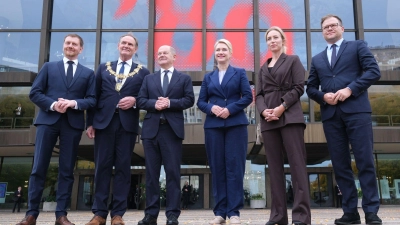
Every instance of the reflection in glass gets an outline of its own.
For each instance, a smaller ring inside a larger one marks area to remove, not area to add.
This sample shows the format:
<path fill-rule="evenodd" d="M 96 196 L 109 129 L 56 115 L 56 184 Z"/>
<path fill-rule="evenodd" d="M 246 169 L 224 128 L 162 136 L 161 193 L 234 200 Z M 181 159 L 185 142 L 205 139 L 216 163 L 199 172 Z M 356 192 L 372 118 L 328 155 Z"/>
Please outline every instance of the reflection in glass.
<path fill-rule="evenodd" d="M 101 1 L 93 0 L 87 0 L 83 1 L 79 0 L 70 0 L 66 1 L 53 1 L 52 29 L 95 29 L 97 22 L 97 4 Z"/>
<path fill-rule="evenodd" d="M 365 39 L 371 51 L 378 63 L 380 70 L 395 70 L 400 71 L 400 32 L 384 32 L 386 33 L 378 32 L 365 32 Z"/>
<path fill-rule="evenodd" d="M 83 51 L 79 54 L 78 58 L 78 62 L 82 65 L 94 70 L 95 56 L 95 46 L 96 38 L 94 32 L 77 32 L 77 34 L 81 36 L 84 42 Z M 50 54 L 49 61 L 57 61 L 62 60 L 64 56 L 63 53 L 63 45 L 65 36 L 71 32 L 52 32 L 51 35 L 50 50 Z"/>
<path fill-rule="evenodd" d="M 101 53 L 101 63 L 109 61 L 114 61 L 118 60 L 119 56 L 118 45 L 121 35 L 127 34 L 127 32 L 105 32 L 102 34 Z M 148 32 L 133 32 L 133 36 L 134 35 L 138 41 L 138 49 L 133 57 L 133 61 L 138 64 L 145 65 L 143 66 L 148 67 L 147 63 L 148 41 Z"/>
<path fill-rule="evenodd" d="M 35 106 L 30 100 L 28 96 L 31 88 L 29 87 L 0 87 L 0 128 L 4 129 L 21 128 L 29 128 L 33 123 L 34 116 L 35 112 Z"/>
<path fill-rule="evenodd" d="M 157 57 L 157 53 L 160 46 L 165 45 L 169 45 L 175 48 L 176 52 L 176 61 L 174 62 L 174 66 L 177 70 L 184 71 L 201 71 L 202 67 L 202 36 L 201 32 L 154 32 L 154 58 L 156 62 Z M 159 65 L 155 62 L 155 70 L 160 69 Z"/>
<path fill-rule="evenodd" d="M 304 92 L 302 96 L 300 98 L 303 114 L 305 124 L 310 122 L 310 100 L 306 92 L 306 85 L 304 88 Z"/>
<path fill-rule="evenodd" d="M 102 25 L 104 29 L 147 29 L 148 25 L 149 11 L 148 0 L 123 1 L 117 0 L 103 0 L 103 14 Z"/>
<path fill-rule="evenodd" d="M 40 39 L 40 32 L 0 32 L 0 72 L 15 71 L 27 71 L 38 72 L 38 66 Z"/>
<path fill-rule="evenodd" d="M 345 28 L 350 29 L 355 29 L 354 22 L 354 16 L 353 1 L 345 0 L 325 1 L 327 0 L 309 0 L 310 8 L 310 24 L 312 29 L 321 29 L 321 18 L 329 14 L 333 14 L 338 15 L 341 19 Z"/>
<path fill-rule="evenodd" d="M 22 190 L 24 194 L 24 199 L 27 199 L 28 193 L 29 178 L 32 167 L 33 157 L 4 157 L 2 163 L 0 178 L 0 182 L 7 182 L 7 191 L 12 192 L 17 190 L 18 186 L 21 186 Z M 5 203 L 13 203 L 13 195 L 6 195 Z"/>
<path fill-rule="evenodd" d="M 307 57 L 306 40 L 306 36 L 305 32 L 285 32 L 285 33 L 287 40 L 286 42 L 287 50 L 286 54 L 291 55 L 298 55 L 303 66 L 307 71 Z M 264 32 L 260 32 L 260 64 L 261 66 L 265 63 L 268 58 L 272 57 L 272 53 L 268 52 L 268 48 L 267 43 L 265 37 L 265 30 Z"/>
<path fill-rule="evenodd" d="M 0 10 L 0 29 L 40 29 L 41 27 L 42 11 L 43 5 L 42 1 L 32 0 L 2 0 Z"/>
<path fill-rule="evenodd" d="M 378 161 L 377 166 L 378 164 L 377 173 L 381 176 L 379 177 L 380 181 L 381 189 L 386 191 L 382 191 L 382 204 L 399 205 L 400 203 L 400 154 L 377 154 Z"/>
<path fill-rule="evenodd" d="M 400 127 L 400 85 L 372 85 L 368 90 L 369 97 L 372 109 L 372 122 L 373 126 L 395 126 Z"/>
<path fill-rule="evenodd" d="M 279 1 L 263 0 L 259 0 L 259 25 L 261 29 L 267 29 L 271 26 L 278 26 L 284 29 L 295 28 L 305 28 L 305 17 L 304 0 L 287 0 Z"/>
<path fill-rule="evenodd" d="M 214 28 L 233 29 L 235 28 L 240 29 L 249 28 L 253 28 L 253 0 L 232 0 L 228 1 L 224 0 L 207 0 L 207 21 L 206 28 Z"/>
<path fill-rule="evenodd" d="M 333 199 L 334 193 L 332 189 L 332 176 L 327 174 L 323 174 L 321 173 L 319 174 L 309 174 L 310 188 L 310 199 L 311 197 L 310 206 L 313 207 L 329 207 L 333 206 Z"/>
<path fill-rule="evenodd" d="M 380 29 L 400 29 L 400 16 L 399 18 L 400 1 L 396 0 L 369 0 L 367 1 L 362 1 L 363 20 L 364 28 L 369 29 L 379 28 Z M 367 16 L 369 15 L 377 15 L 375 16 Z"/>
<path fill-rule="evenodd" d="M 199 29 L 202 28 L 202 0 L 156 0 L 155 3 L 156 16 L 155 27 L 157 29 L 166 29 L 195 28 Z"/>
<path fill-rule="evenodd" d="M 214 48 L 215 42 L 219 39 L 223 38 L 228 40 L 232 43 L 233 52 L 230 64 L 235 67 L 243 68 L 248 71 L 254 71 L 254 44 L 253 37 L 254 33 L 250 32 L 207 32 L 207 40 L 206 44 L 207 50 L 207 61 L 206 70 L 210 71 L 214 69 L 215 63 L 214 52 Z"/>

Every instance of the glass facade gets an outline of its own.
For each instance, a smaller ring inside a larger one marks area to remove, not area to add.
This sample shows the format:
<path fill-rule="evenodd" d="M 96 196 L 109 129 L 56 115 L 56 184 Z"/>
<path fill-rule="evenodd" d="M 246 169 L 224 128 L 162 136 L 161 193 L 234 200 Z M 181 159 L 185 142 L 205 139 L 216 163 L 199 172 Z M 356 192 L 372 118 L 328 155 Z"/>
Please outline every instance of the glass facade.
<path fill-rule="evenodd" d="M 363 0 L 359 1 L 339 0 L 334 1 L 316 0 L 168 0 L 143 0 L 121 1 L 117 0 L 55 1 L 19 0 L 3 0 L 0 9 L 0 132 L 7 129 L 26 129 L 32 125 L 35 114 L 35 107 L 29 99 L 30 83 L 1 77 L 10 72 L 38 72 L 43 63 L 63 59 L 62 43 L 66 34 L 76 33 L 84 38 L 84 50 L 79 56 L 79 63 L 96 70 L 99 63 L 118 59 L 117 43 L 121 35 L 131 31 L 137 38 L 139 43 L 139 48 L 134 57 L 135 62 L 139 63 L 156 72 L 159 68 L 155 60 L 157 49 L 162 45 L 172 45 L 177 51 L 176 68 L 181 71 L 187 71 L 191 74 L 198 72 L 204 74 L 215 67 L 213 52 L 214 42 L 220 38 L 226 38 L 233 43 L 233 56 L 231 65 L 244 68 L 256 78 L 260 67 L 269 56 L 264 34 L 270 26 L 281 26 L 287 35 L 288 54 L 298 55 L 305 69 L 309 70 L 312 57 L 326 48 L 326 43 L 322 36 L 320 24 L 321 17 L 327 14 L 337 14 L 342 18 L 346 40 L 364 39 L 374 55 L 383 74 L 382 80 L 368 90 L 372 108 L 373 126 L 381 128 L 391 128 L 400 126 L 400 17 L 397 15 L 400 9 L 400 0 Z M 399 158 L 400 152 L 398 150 L 376 154 L 378 176 L 383 204 L 399 204 L 400 195 Z M 19 185 L 24 185 L 29 176 L 32 158 L 23 156 L 9 157 L 1 155 L 2 147 L 0 144 L 0 183 L 4 181 L 8 182 L 8 190 L 14 189 Z M 333 206 L 334 200 L 326 196 L 333 193 L 332 173 L 309 173 L 311 199 L 315 207 Z M 247 160 L 245 189 L 251 194 L 262 193 L 265 197 L 266 181 L 265 164 L 252 164 Z M 317 123 L 321 121 L 319 105 L 312 101 L 304 94 L 301 99 L 305 123 Z M 81 179 L 80 194 L 85 199 L 81 208 L 89 207 L 92 200 L 93 182 L 91 175 Z M 204 114 L 195 106 L 184 111 L 185 124 L 203 124 Z M 57 158 L 53 158 L 49 172 L 49 180 L 44 197 L 53 195 L 56 190 L 54 177 L 57 172 Z M 245 110 L 251 124 L 256 124 L 259 119 L 255 108 L 252 104 Z M 93 162 L 79 159 L 76 169 L 93 169 Z M 196 186 L 203 181 L 201 176 L 188 176 L 183 179 L 188 180 Z M 201 78 L 194 76 L 194 88 L 197 102 Z M 13 180 L 14 169 L 24 170 L 21 180 Z M 20 104 L 23 110 L 22 115 L 16 115 L 15 110 Z M 317 165 L 319 167 L 330 167 L 329 160 Z M 141 120 L 145 113 L 141 112 Z M 287 181 L 291 180 L 287 174 Z"/>

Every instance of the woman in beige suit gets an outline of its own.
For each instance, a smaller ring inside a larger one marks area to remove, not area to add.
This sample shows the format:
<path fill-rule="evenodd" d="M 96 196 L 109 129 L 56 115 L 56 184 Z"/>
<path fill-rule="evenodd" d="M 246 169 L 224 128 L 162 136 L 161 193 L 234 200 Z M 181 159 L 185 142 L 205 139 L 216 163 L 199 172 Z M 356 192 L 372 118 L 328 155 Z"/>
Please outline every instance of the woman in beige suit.
<path fill-rule="evenodd" d="M 272 57 L 268 59 L 261 68 L 258 79 L 257 88 L 256 106 L 261 117 L 261 128 L 267 159 L 271 183 L 271 191 L 272 201 L 270 218 L 266 225 L 279 224 L 288 224 L 288 220 L 286 200 L 286 188 L 284 176 L 284 152 L 286 152 L 291 169 L 292 181 L 294 193 L 294 199 L 292 211 L 292 223 L 299 225 L 311 224 L 311 219 L 308 180 L 306 168 L 306 153 L 304 141 L 304 131 L 305 127 L 302 109 L 300 99 L 304 92 L 304 81 L 305 71 L 297 55 L 286 55 L 286 37 L 283 31 L 278 27 L 272 27 L 266 31 L 265 36 L 269 50 L 272 54 Z"/>

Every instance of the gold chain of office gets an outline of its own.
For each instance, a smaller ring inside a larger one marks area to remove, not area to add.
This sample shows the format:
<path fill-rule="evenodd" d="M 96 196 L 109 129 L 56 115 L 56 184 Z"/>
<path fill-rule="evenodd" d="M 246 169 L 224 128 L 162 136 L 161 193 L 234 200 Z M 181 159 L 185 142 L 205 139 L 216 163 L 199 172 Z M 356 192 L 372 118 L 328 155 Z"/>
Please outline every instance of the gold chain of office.
<path fill-rule="evenodd" d="M 127 78 L 133 76 L 138 73 L 141 68 L 142 70 L 142 66 L 143 65 L 139 64 L 137 66 L 133 71 L 126 75 L 122 74 L 118 74 L 113 70 L 111 66 L 111 62 L 108 62 L 104 65 L 106 65 L 107 69 L 106 69 L 110 74 L 114 76 L 120 80 L 126 79 Z M 117 82 L 115 88 L 115 90 L 119 92 L 122 87 L 122 82 Z"/>

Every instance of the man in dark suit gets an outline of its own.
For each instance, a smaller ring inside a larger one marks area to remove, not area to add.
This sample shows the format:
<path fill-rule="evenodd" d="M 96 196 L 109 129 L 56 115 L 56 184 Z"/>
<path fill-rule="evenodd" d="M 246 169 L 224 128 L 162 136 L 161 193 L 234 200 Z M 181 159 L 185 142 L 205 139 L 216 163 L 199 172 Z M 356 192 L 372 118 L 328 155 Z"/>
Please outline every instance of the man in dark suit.
<path fill-rule="evenodd" d="M 142 220 L 138 222 L 138 225 L 156 225 L 160 207 L 160 191 L 159 180 L 161 165 L 163 161 L 167 179 L 166 185 L 167 195 L 166 209 L 167 225 L 177 225 L 180 212 L 180 200 L 181 196 L 180 187 L 180 169 L 182 153 L 182 141 L 184 138 L 184 121 L 183 110 L 193 106 L 194 102 L 194 96 L 191 77 L 187 75 L 179 72 L 172 66 L 176 58 L 176 54 L 175 49 L 170 46 L 161 46 L 158 51 L 158 60 L 161 70 L 155 73 L 145 77 L 138 99 L 138 104 L 141 109 L 147 110 L 143 125 L 141 137 L 143 143 L 146 160 L 146 203 L 145 216 Z"/>
<path fill-rule="evenodd" d="M 33 83 L 29 97 L 40 109 L 37 117 L 35 121 L 36 129 L 36 135 L 34 161 L 30 177 L 28 191 L 28 210 L 25 218 L 17 225 L 34 225 L 39 214 L 39 205 L 41 201 L 43 191 L 47 172 L 52 154 L 56 143 L 59 138 L 59 166 L 58 185 L 56 199 L 57 199 L 56 218 L 55 225 L 73 225 L 67 218 L 67 208 L 71 197 L 72 187 L 74 180 L 73 172 L 77 155 L 78 146 L 85 126 L 84 117 L 84 110 L 95 106 L 96 102 L 95 95 L 95 79 L 94 72 L 78 63 L 78 55 L 83 51 L 83 39 L 78 35 L 74 34 L 70 34 L 65 37 L 63 47 L 64 57 L 61 61 L 45 63 Z"/>
<path fill-rule="evenodd" d="M 17 212 L 20 212 L 20 207 L 22 200 L 23 193 L 20 185 L 17 190 L 14 193 L 14 203 L 15 201 L 13 209 L 12 213 L 13 212 L 14 214 L 17 204 L 18 206 Z"/>
<path fill-rule="evenodd" d="M 361 222 L 357 209 L 358 196 L 351 165 L 350 144 L 359 171 L 358 175 L 363 193 L 363 210 L 365 214 L 366 224 L 382 224 L 381 220 L 377 215 L 380 206 L 373 154 L 373 137 L 371 117 L 371 109 L 367 89 L 380 78 L 380 71 L 375 59 L 364 41 L 360 40 L 354 41 L 347 41 L 343 39 L 344 28 L 341 19 L 335 15 L 326 15 L 321 21 L 323 35 L 328 45 L 325 50 L 313 57 L 307 87 L 307 93 L 310 98 L 320 104 L 323 126 L 334 170 L 337 183 L 341 188 L 343 196 L 342 206 L 344 214 L 341 218 L 335 220 L 335 224 L 355 224 Z"/>
<path fill-rule="evenodd" d="M 107 204 L 110 191 L 110 185 L 114 165 L 115 169 L 113 183 L 113 192 L 110 215 L 112 219 L 112 225 L 123 225 L 124 223 L 122 218 L 127 208 L 127 200 L 130 187 L 131 175 L 130 171 L 131 161 L 131 157 L 136 141 L 138 133 L 139 121 L 139 109 L 136 105 L 136 100 L 143 80 L 150 72 L 141 65 L 133 62 L 132 57 L 136 52 L 138 48 L 138 43 L 136 38 L 129 33 L 121 36 L 118 44 L 119 56 L 118 61 L 108 62 L 100 65 L 96 73 L 96 90 L 97 106 L 88 111 L 87 127 L 87 136 L 95 140 L 94 146 L 95 150 L 95 184 L 96 188 L 95 193 L 95 199 L 92 208 L 94 215 L 93 219 L 86 225 L 105 225 L 108 212 Z"/>

